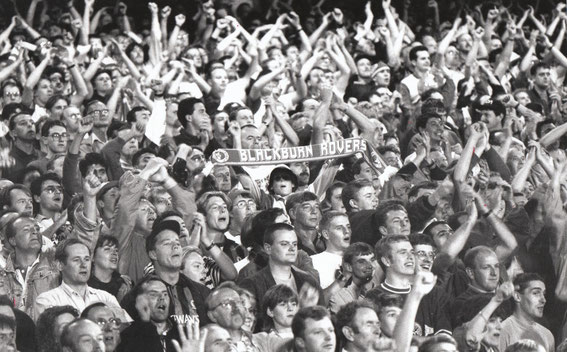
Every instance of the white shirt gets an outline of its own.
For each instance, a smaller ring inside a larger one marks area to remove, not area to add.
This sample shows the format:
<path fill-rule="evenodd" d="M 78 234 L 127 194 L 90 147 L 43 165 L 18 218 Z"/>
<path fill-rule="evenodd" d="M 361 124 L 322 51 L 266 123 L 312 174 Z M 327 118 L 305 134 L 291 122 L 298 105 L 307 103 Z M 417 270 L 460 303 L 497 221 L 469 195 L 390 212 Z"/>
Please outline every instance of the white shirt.
<path fill-rule="evenodd" d="M 79 311 L 79 315 L 86 307 L 94 303 L 101 302 L 106 304 L 111 308 L 116 311 L 118 317 L 126 321 L 132 321 L 132 319 L 120 306 L 116 298 L 116 297 L 105 291 L 88 287 L 84 298 L 72 288 L 64 282 L 58 287 L 40 294 L 37 298 L 34 307 L 35 317 L 39 317 L 42 312 L 48 308 L 56 306 L 70 305 Z"/>
<path fill-rule="evenodd" d="M 342 255 L 326 252 L 326 251 L 321 253 L 313 255 L 311 257 L 313 263 L 313 267 L 319 272 L 319 276 L 321 288 L 325 289 L 332 284 L 335 280 L 335 274 L 336 270 L 340 268 L 342 261 Z"/>

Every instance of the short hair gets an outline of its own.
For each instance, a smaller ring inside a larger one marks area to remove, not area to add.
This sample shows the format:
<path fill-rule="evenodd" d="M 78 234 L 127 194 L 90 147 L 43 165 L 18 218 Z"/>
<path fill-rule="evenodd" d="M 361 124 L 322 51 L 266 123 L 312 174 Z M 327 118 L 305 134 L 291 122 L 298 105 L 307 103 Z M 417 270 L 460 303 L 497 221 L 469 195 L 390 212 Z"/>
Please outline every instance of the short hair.
<path fill-rule="evenodd" d="M 355 323 L 354 319 L 359 309 L 363 308 L 367 308 L 372 310 L 376 312 L 377 308 L 371 301 L 365 300 L 359 300 L 350 302 L 342 306 L 339 310 L 336 315 L 336 330 L 338 333 L 338 338 L 345 342 L 345 337 L 342 331 L 343 327 L 347 326 L 352 328 L 355 334 L 360 332 L 359 327 Z"/>
<path fill-rule="evenodd" d="M 73 245 L 80 244 L 86 247 L 90 254 L 90 250 L 88 246 L 77 238 L 67 238 L 58 244 L 56 248 L 54 257 L 56 261 L 65 264 L 68 258 L 67 248 Z"/>
<path fill-rule="evenodd" d="M 15 319 L 9 316 L 2 314 L 0 314 L 0 327 L 4 328 L 6 327 L 10 328 L 14 333 L 16 330 L 16 323 Z"/>
<path fill-rule="evenodd" d="M 333 193 L 336 189 L 341 188 L 345 189 L 344 188 L 346 185 L 346 183 L 341 181 L 335 181 L 329 187 L 326 192 L 325 198 L 325 202 L 327 202 L 330 204 Z"/>
<path fill-rule="evenodd" d="M 88 316 L 91 310 L 92 310 L 99 307 L 108 307 L 106 303 L 102 302 L 95 302 L 86 307 L 82 312 L 80 316 L 82 318 L 87 318 L 88 320 Z"/>
<path fill-rule="evenodd" d="M 372 187 L 372 183 L 365 179 L 360 179 L 351 181 L 345 185 L 341 194 L 341 198 L 346 211 L 349 212 L 353 210 L 353 208 L 350 204 L 350 200 L 354 199 L 359 191 L 364 187 L 368 187 L 368 186 Z"/>
<path fill-rule="evenodd" d="M 68 105 L 69 103 L 68 99 L 64 96 L 59 94 L 56 94 L 49 98 L 45 105 L 46 110 L 51 110 L 59 100 L 63 100 L 67 102 Z M 62 74 L 62 78 L 64 81 L 65 77 L 66 76 L 59 71 L 53 71 L 49 74 L 59 73 Z M 56 121 L 58 120 L 53 120 Z"/>
<path fill-rule="evenodd" d="M 20 215 L 18 214 L 17 216 L 9 220 L 4 227 L 5 229 L 5 235 L 7 240 L 14 237 L 16 235 L 16 231 L 15 224 L 17 220 L 22 219 L 29 219 L 33 221 L 35 221 L 32 217 L 25 215 Z"/>
<path fill-rule="evenodd" d="M 180 271 L 184 270 L 185 266 L 185 262 L 188 256 L 193 253 L 196 253 L 202 257 L 204 255 L 203 254 L 200 248 L 192 246 L 187 246 L 183 248 L 182 255 L 182 260 L 181 264 Z"/>
<path fill-rule="evenodd" d="M 209 191 L 211 192 L 206 192 L 199 197 L 196 202 L 197 207 L 197 211 L 203 214 L 206 214 L 207 210 L 206 209 L 208 203 L 211 198 L 215 197 L 219 197 L 224 201 L 227 206 L 229 211 L 231 210 L 232 206 L 231 202 L 227 195 L 225 193 L 218 191 Z"/>
<path fill-rule="evenodd" d="M 318 201 L 318 197 L 314 193 L 307 191 L 303 191 L 305 192 L 296 192 L 289 195 L 286 201 L 286 210 L 289 215 L 290 211 L 290 210 L 295 208 L 295 206 L 300 205 L 305 202 L 310 201 Z"/>
<path fill-rule="evenodd" d="M 140 148 L 132 157 L 132 164 L 133 166 L 137 166 L 143 154 L 152 154 L 155 156 L 157 156 L 157 154 L 153 149 L 149 148 Z"/>
<path fill-rule="evenodd" d="M 385 225 L 387 221 L 387 217 L 389 212 L 396 211 L 404 211 L 407 215 L 407 209 L 404 207 L 402 202 L 398 200 L 392 199 L 381 203 L 376 210 L 376 220 L 379 225 Z"/>
<path fill-rule="evenodd" d="M 272 224 L 267 227 L 264 233 L 263 239 L 263 243 L 272 245 L 275 239 L 275 233 L 279 231 L 295 231 L 293 226 L 290 225 L 286 223 L 274 223 L 276 224 Z"/>
<path fill-rule="evenodd" d="M 536 134 L 540 139 L 542 136 L 543 131 L 542 133 L 544 127 L 548 125 L 554 125 L 555 123 L 555 121 L 551 119 L 546 119 L 542 121 L 541 121 L 536 124 Z"/>
<path fill-rule="evenodd" d="M 268 331 L 274 327 L 273 320 L 267 313 L 268 309 L 273 310 L 279 303 L 284 302 L 294 302 L 298 303 L 298 296 L 296 292 L 288 286 L 283 284 L 278 284 L 271 287 L 266 292 L 262 300 L 262 308 L 261 314 L 263 317 L 262 321 L 264 322 L 264 330 Z"/>
<path fill-rule="evenodd" d="M 22 184 L 16 183 L 13 184 L 0 191 L 0 207 L 2 207 L 8 205 L 13 206 L 11 203 L 11 192 L 14 190 L 20 190 L 22 191 L 31 197 L 32 197 L 32 194 L 29 188 Z"/>
<path fill-rule="evenodd" d="M 394 235 L 390 236 L 385 236 L 380 239 L 375 246 L 375 254 L 377 258 L 389 257 L 391 253 L 393 244 L 398 243 L 405 242 L 409 242 L 408 237 L 403 235 Z"/>
<path fill-rule="evenodd" d="M 366 161 L 362 158 L 358 159 L 353 163 L 353 164 L 351 168 L 353 175 L 355 175 L 360 174 L 363 162 L 364 163 L 366 163 Z"/>
<path fill-rule="evenodd" d="M 72 321 L 64 327 L 60 340 L 61 344 L 61 347 L 66 347 L 73 348 L 73 330 L 72 330 L 75 325 L 85 322 L 87 322 L 97 324 L 85 318 L 76 318 L 76 319 Z"/>
<path fill-rule="evenodd" d="M 118 239 L 114 236 L 111 235 L 101 234 L 98 239 L 94 248 L 93 253 L 93 257 L 95 256 L 98 250 L 99 249 L 105 246 L 113 246 L 117 248 L 119 248 L 119 243 Z"/>
<path fill-rule="evenodd" d="M 239 106 L 231 111 L 229 115 L 229 121 L 235 121 L 239 112 L 246 110 L 250 110 L 250 108 L 243 106 Z"/>
<path fill-rule="evenodd" d="M 107 166 L 105 160 L 101 154 L 93 152 L 89 153 L 87 153 L 83 159 L 79 161 L 79 170 L 81 174 L 82 178 L 86 178 L 88 170 L 92 165 L 96 165 L 98 164 L 102 166 L 106 169 Z"/>
<path fill-rule="evenodd" d="M 402 309 L 404 304 L 404 299 L 401 295 L 384 292 L 378 287 L 370 290 L 366 293 L 365 299 L 371 301 L 377 308 L 377 313 L 381 314 L 383 310 L 388 307 L 396 307 Z"/>
<path fill-rule="evenodd" d="M 465 268 L 474 268 L 476 264 L 476 260 L 478 256 L 485 254 L 495 254 L 495 252 L 489 247 L 481 245 L 479 245 L 468 250 L 465 254 L 463 261 Z"/>
<path fill-rule="evenodd" d="M 416 233 L 408 236 L 408 238 L 410 242 L 414 247 L 417 245 L 429 245 L 433 247 L 433 248 L 437 248 L 432 238 L 431 237 L 421 233 Z"/>
<path fill-rule="evenodd" d="M 417 58 L 417 53 L 421 51 L 425 51 L 428 52 L 428 49 L 424 46 L 422 44 L 411 49 L 409 53 L 409 60 L 412 61 L 416 60 Z"/>
<path fill-rule="evenodd" d="M 332 211 L 332 210 L 323 213 L 322 218 L 319 224 L 319 229 L 320 231 L 324 230 L 328 230 L 331 223 L 334 218 L 342 216 L 348 219 L 348 215 L 346 213 L 339 211 Z"/>
<path fill-rule="evenodd" d="M 44 137 L 48 137 L 50 129 L 55 126 L 60 126 L 66 129 L 68 129 L 67 128 L 64 123 L 59 120 L 54 120 L 48 119 L 43 125 L 41 129 L 41 136 Z"/>
<path fill-rule="evenodd" d="M 268 226 L 275 223 L 276 218 L 280 216 L 285 214 L 283 209 L 279 208 L 272 208 L 261 211 L 253 217 L 250 231 L 241 233 L 241 237 L 242 245 L 246 247 L 262 246 L 264 242 L 264 232 Z"/>
<path fill-rule="evenodd" d="M 174 217 L 179 217 L 182 219 L 183 219 L 183 215 L 181 213 L 174 209 L 169 209 L 162 213 L 163 214 L 158 215 L 154 221 L 154 224 L 157 224 L 169 217 L 176 216 Z"/>
<path fill-rule="evenodd" d="M 530 74 L 531 76 L 535 76 L 540 69 L 550 69 L 550 65 L 542 61 L 537 61 L 530 69 Z"/>
<path fill-rule="evenodd" d="M 131 124 L 136 122 L 136 113 L 137 113 L 144 110 L 149 111 L 148 108 L 147 108 L 143 106 L 137 106 L 133 108 L 127 113 L 126 118 L 127 122 Z"/>
<path fill-rule="evenodd" d="M 522 273 L 515 277 L 513 281 L 514 285 L 516 291 L 522 294 L 529 285 L 530 282 L 536 281 L 540 281 L 545 283 L 544 279 L 538 274 L 536 273 Z"/>
<path fill-rule="evenodd" d="M 435 112 L 425 112 L 427 113 L 423 113 L 419 116 L 418 117 L 416 121 L 416 128 L 418 131 L 423 128 L 425 128 L 427 124 L 430 119 L 437 118 L 442 120 L 441 116 Z"/>
<path fill-rule="evenodd" d="M 448 343 L 452 344 L 456 347 L 458 346 L 457 343 L 454 338 L 446 334 L 437 334 L 439 335 L 434 335 L 429 337 L 423 342 L 419 348 L 418 352 L 434 352 L 436 351 L 435 347 L 439 344 L 444 343 Z"/>
<path fill-rule="evenodd" d="M 194 112 L 195 105 L 199 103 L 203 103 L 204 102 L 200 99 L 199 99 L 191 97 L 181 100 L 178 104 L 178 108 L 177 115 L 178 119 L 181 124 L 183 128 L 185 128 L 187 123 L 187 115 L 192 115 Z"/>
<path fill-rule="evenodd" d="M 218 291 L 225 289 L 229 289 L 233 290 L 239 294 L 240 296 L 240 292 L 241 288 L 237 286 L 235 282 L 231 281 L 225 281 L 216 286 L 205 299 L 205 306 L 207 310 L 207 311 L 211 309 L 211 302 Z"/>
<path fill-rule="evenodd" d="M 23 110 L 21 111 L 16 111 L 10 116 L 9 121 L 9 130 L 12 131 L 14 130 L 16 126 L 16 121 L 15 123 L 16 118 L 23 115 L 27 115 L 31 117 L 32 113 L 28 110 L 24 111 Z"/>
<path fill-rule="evenodd" d="M 409 192 L 408 193 L 408 198 L 414 197 L 418 194 L 420 190 L 425 189 L 430 189 L 434 190 L 437 188 L 437 184 L 435 182 L 429 181 L 426 181 L 419 183 L 410 188 Z"/>
<path fill-rule="evenodd" d="M 352 262 L 356 256 L 375 255 L 373 248 L 369 244 L 362 242 L 356 242 L 351 244 L 350 244 L 344 252 L 342 260 L 343 260 L 343 263 L 347 263 L 352 264 Z"/>
<path fill-rule="evenodd" d="M 41 194 L 41 189 L 43 185 L 44 182 L 49 181 L 53 181 L 61 185 L 61 180 L 58 175 L 52 172 L 50 172 L 42 175 L 33 181 L 30 186 L 31 192 L 33 196 L 40 196 Z"/>
<path fill-rule="evenodd" d="M 319 321 L 325 318 L 331 319 L 329 313 L 325 307 L 319 306 L 303 307 L 297 312 L 292 321 L 292 331 L 295 338 L 304 338 L 304 334 L 306 326 L 306 320 L 311 319 L 317 321 Z"/>

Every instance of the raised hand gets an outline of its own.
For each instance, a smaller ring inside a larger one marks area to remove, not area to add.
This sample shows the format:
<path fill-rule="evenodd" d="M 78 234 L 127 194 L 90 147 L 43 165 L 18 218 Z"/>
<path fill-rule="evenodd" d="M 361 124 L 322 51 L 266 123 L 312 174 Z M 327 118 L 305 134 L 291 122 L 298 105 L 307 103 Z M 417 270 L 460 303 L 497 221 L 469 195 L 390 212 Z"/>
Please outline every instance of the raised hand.
<path fill-rule="evenodd" d="M 287 18 L 289 22 L 294 28 L 298 28 L 302 26 L 301 25 L 299 17 L 294 11 L 291 12 L 287 14 Z"/>
<path fill-rule="evenodd" d="M 88 116 L 85 116 L 81 118 L 78 131 L 79 135 L 88 133 L 92 130 L 94 121 L 92 117 Z"/>
<path fill-rule="evenodd" d="M 334 20 L 337 24 L 342 24 L 343 22 L 344 16 L 341 10 L 337 8 L 335 8 L 332 12 L 332 16 Z"/>
<path fill-rule="evenodd" d="M 128 8 L 126 4 L 122 2 L 120 2 L 118 6 L 118 13 L 121 15 L 126 15 L 127 11 L 127 7 Z"/>
<path fill-rule="evenodd" d="M 208 231 L 207 224 L 205 216 L 201 213 L 198 212 L 194 214 L 193 220 L 192 233 L 190 233 L 191 238 L 196 238 L 192 236 L 198 236 L 199 240 L 205 247 L 211 245 L 214 240 L 214 236 L 209 236 Z"/>
<path fill-rule="evenodd" d="M 185 23 L 186 19 L 185 15 L 181 14 L 179 14 L 175 16 L 175 20 L 176 26 L 180 27 Z"/>
<path fill-rule="evenodd" d="M 430 272 L 422 271 L 418 271 L 415 276 L 414 282 L 412 288 L 412 292 L 414 292 L 422 297 L 428 294 L 434 287 L 437 281 L 437 276 Z"/>
<path fill-rule="evenodd" d="M 172 340 L 172 343 L 174 347 L 176 352 L 205 352 L 205 343 L 207 335 L 207 330 L 204 330 L 203 334 L 200 334 L 199 324 L 199 319 L 189 319 L 186 324 L 184 329 L 182 324 L 178 324 L 179 337 L 180 341 Z"/>
<path fill-rule="evenodd" d="M 473 35 L 474 39 L 481 40 L 482 40 L 483 37 L 485 32 L 484 33 L 484 28 L 480 27 L 478 27 L 473 31 Z"/>
<path fill-rule="evenodd" d="M 89 174 L 91 175 L 86 176 L 84 180 L 83 181 L 83 193 L 85 196 L 92 197 L 96 197 L 97 194 L 100 190 L 106 183 L 102 183 L 99 179 L 98 177 L 93 174 Z"/>
<path fill-rule="evenodd" d="M 158 13 L 158 7 L 156 3 L 152 2 L 150 2 L 149 4 L 148 2 L 148 7 L 152 14 L 153 15 L 157 15 Z"/>
<path fill-rule="evenodd" d="M 170 6 L 166 6 L 162 8 L 161 13 L 162 18 L 168 18 L 170 16 L 171 12 L 172 11 Z"/>
<path fill-rule="evenodd" d="M 332 87 L 331 85 L 327 83 L 324 83 L 320 85 L 320 98 L 321 98 L 323 102 L 330 103 L 332 99 L 333 96 Z"/>
<path fill-rule="evenodd" d="M 316 288 L 306 282 L 301 288 L 299 292 L 298 299 L 300 307 L 309 307 L 317 305 L 319 298 L 319 292 Z"/>
<path fill-rule="evenodd" d="M 494 298 L 497 302 L 503 302 L 511 298 L 514 292 L 514 286 L 512 282 L 508 281 L 505 281 L 507 282 L 502 283 L 496 290 Z"/>
<path fill-rule="evenodd" d="M 391 0 L 382 0 L 382 6 L 384 10 L 389 10 L 391 5 Z"/>
<path fill-rule="evenodd" d="M 149 322 L 150 320 L 150 313 L 151 315 L 150 307 L 150 303 L 149 298 L 148 298 L 146 293 L 142 293 L 136 297 L 135 306 L 141 321 L 145 322 Z"/>
<path fill-rule="evenodd" d="M 231 121 L 229 124 L 228 132 L 233 136 L 233 139 L 240 139 L 241 137 L 241 131 L 239 123 L 236 121 Z"/>

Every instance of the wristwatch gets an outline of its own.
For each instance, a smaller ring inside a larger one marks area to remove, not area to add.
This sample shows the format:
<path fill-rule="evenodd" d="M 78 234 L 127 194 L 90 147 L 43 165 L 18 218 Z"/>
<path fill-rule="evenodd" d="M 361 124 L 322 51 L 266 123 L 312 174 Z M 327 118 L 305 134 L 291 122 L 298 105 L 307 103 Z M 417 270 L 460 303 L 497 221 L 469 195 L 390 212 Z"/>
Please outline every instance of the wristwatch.
<path fill-rule="evenodd" d="M 209 251 L 214 247 L 218 245 L 214 242 L 213 241 L 210 245 L 205 247 L 206 250 Z"/>

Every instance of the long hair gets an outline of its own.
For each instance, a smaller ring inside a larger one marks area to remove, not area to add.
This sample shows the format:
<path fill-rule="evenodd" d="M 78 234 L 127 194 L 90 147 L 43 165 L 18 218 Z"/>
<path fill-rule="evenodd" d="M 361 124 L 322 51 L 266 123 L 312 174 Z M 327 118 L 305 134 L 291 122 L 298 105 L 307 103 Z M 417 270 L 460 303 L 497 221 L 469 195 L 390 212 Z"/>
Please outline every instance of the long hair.
<path fill-rule="evenodd" d="M 76 318 L 79 316 L 79 312 L 71 306 L 67 305 L 63 306 L 57 306 L 46 309 L 38 318 L 36 331 L 37 351 L 40 352 L 60 352 L 62 349 L 59 341 L 55 336 L 54 326 L 57 318 L 64 313 L 68 313 L 72 315 Z"/>

